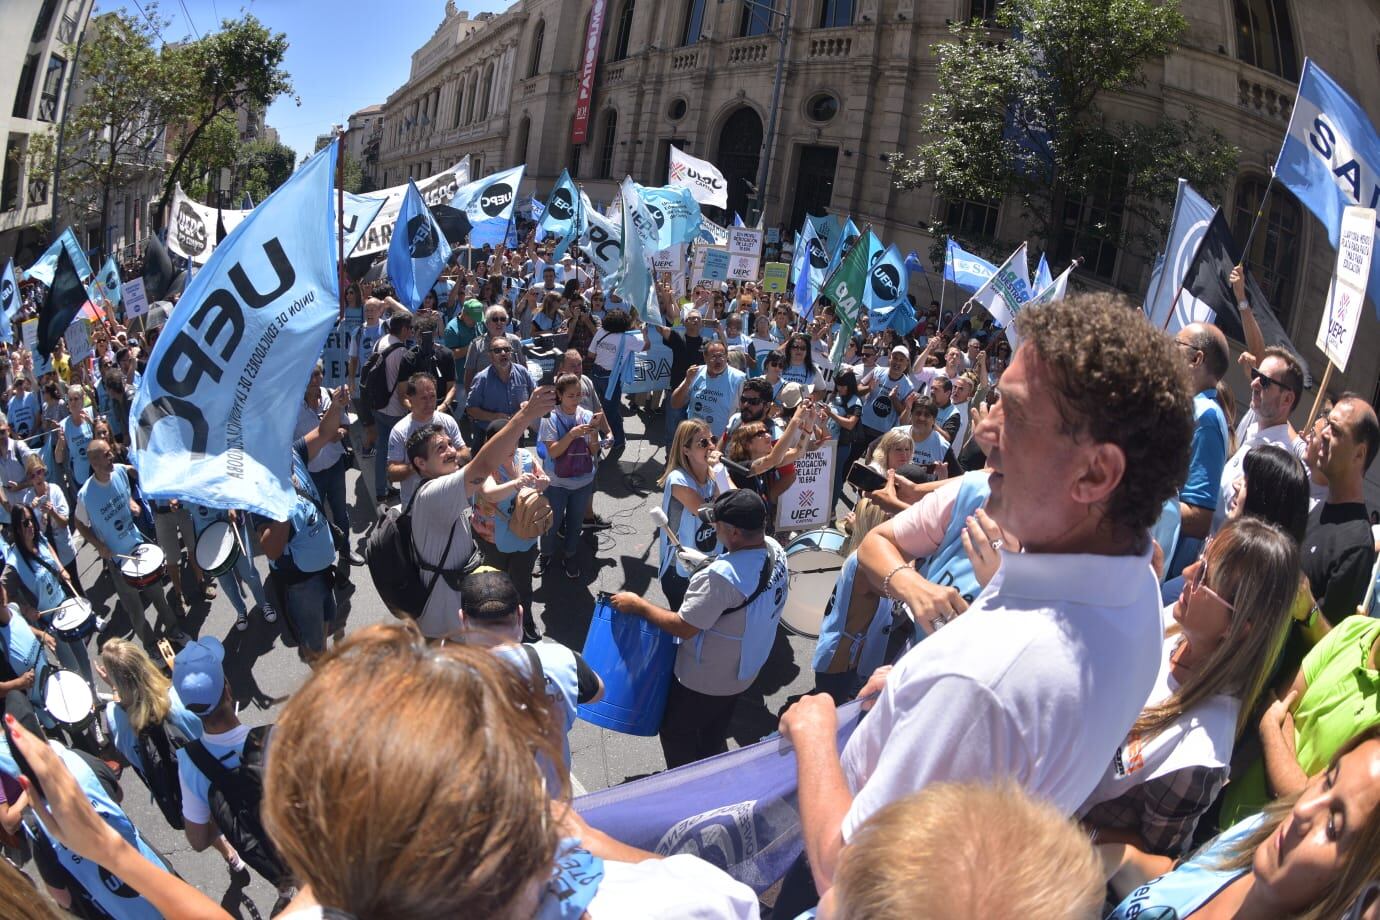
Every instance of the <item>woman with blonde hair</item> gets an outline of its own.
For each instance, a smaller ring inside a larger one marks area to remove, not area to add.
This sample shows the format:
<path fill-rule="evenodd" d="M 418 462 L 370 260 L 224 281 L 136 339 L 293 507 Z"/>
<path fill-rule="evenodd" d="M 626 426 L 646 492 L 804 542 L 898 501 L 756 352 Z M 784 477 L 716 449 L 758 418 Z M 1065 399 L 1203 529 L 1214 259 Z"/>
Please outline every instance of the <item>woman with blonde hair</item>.
<path fill-rule="evenodd" d="M 914 447 L 908 428 L 893 428 L 882 434 L 874 443 L 869 456 L 869 465 L 882 474 L 898 469 L 913 459 Z"/>
<path fill-rule="evenodd" d="M 1341 916 L 1373 879 L 1380 876 L 1380 727 L 1374 726 L 1351 740 L 1325 771 L 1313 777 L 1301 793 L 1278 802 L 1226 830 L 1191 858 L 1177 865 L 1167 857 L 1149 856 L 1125 845 L 1100 845 L 1104 862 L 1115 869 L 1110 884 L 1124 899 L 1107 920 L 1124 920 L 1163 914 L 1185 920 L 1216 920 L 1222 918 L 1329 920 Z"/>
<path fill-rule="evenodd" d="M 155 664 L 139 644 L 120 638 L 111 638 L 102 645 L 96 667 L 98 673 L 114 691 L 114 699 L 107 704 L 103 714 L 115 748 L 145 784 L 170 826 L 177 830 L 183 829 L 180 779 L 175 751 L 203 735 L 202 721 L 184 707 L 170 680 Z M 218 835 L 212 844 L 225 860 L 230 871 L 247 879 L 247 868 L 224 836 Z"/>
<path fill-rule="evenodd" d="M 1234 743 L 1251 720 L 1286 639 L 1299 568 L 1298 546 L 1281 528 L 1260 519 L 1244 518 L 1229 522 L 1205 547 L 1203 557 L 1185 570 L 1187 581 L 1179 599 L 1162 612 L 1165 631 L 1159 676 L 1147 704 L 1082 810 L 1085 823 L 1096 830 L 1098 841 L 1126 843 L 1150 853 L 1178 856 L 1187 848 L 1199 820 L 1226 782 Z"/>
<path fill-rule="evenodd" d="M 713 474 L 720 457 L 710 428 L 703 420 L 685 420 L 677 427 L 669 449 L 665 470 L 656 483 L 663 488 L 661 507 L 669 522 L 668 526 L 685 548 L 711 554 L 716 550 L 717 538 L 714 525 L 699 521 L 696 515 L 701 505 L 711 502 L 720 491 Z M 659 578 L 670 609 L 677 609 L 684 599 L 692 570 L 682 562 L 666 534 L 666 527 L 659 531 L 660 566 Z"/>

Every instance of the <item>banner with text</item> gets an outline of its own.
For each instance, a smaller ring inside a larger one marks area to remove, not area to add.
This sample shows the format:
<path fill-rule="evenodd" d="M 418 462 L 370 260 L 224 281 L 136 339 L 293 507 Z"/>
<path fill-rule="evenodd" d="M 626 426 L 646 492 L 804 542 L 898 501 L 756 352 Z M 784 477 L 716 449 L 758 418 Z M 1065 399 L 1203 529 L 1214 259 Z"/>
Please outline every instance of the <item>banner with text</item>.
<path fill-rule="evenodd" d="M 787 289 L 787 282 L 789 267 L 786 263 L 778 262 L 768 262 L 765 267 L 763 274 L 762 283 L 763 290 L 769 293 L 784 293 Z"/>
<path fill-rule="evenodd" d="M 399 185 L 358 197 L 382 201 L 382 206 L 373 220 L 365 229 L 354 249 L 346 248 L 347 256 L 359 256 L 383 252 L 388 249 L 393 229 L 408 189 L 408 182 Z M 430 207 L 449 203 L 459 188 L 468 183 L 470 178 L 470 162 L 467 154 L 461 161 L 446 171 L 415 182 L 424 202 Z M 347 195 L 347 216 L 351 213 Z"/>
<path fill-rule="evenodd" d="M 670 388 L 672 353 L 669 347 L 657 339 L 648 350 L 632 352 L 632 361 L 626 362 L 622 388 L 622 392 L 626 394 L 646 393 Z"/>
<path fill-rule="evenodd" d="M 174 189 L 171 216 L 167 234 L 167 248 L 174 254 L 200 264 L 206 262 L 217 245 L 217 209 L 192 201 L 177 184 Z M 249 211 L 221 209 L 218 215 L 227 233 L 233 231 L 246 217 Z"/>
<path fill-rule="evenodd" d="M 1338 258 L 1327 298 L 1327 306 L 1316 342 L 1317 346 L 1339 370 L 1345 372 L 1362 315 L 1373 253 L 1377 213 L 1375 209 L 1349 206 L 1344 209 L 1338 241 Z"/>
<path fill-rule="evenodd" d="M 832 520 L 834 505 L 832 491 L 834 478 L 833 474 L 837 442 L 830 440 L 801 456 L 794 464 L 796 479 L 777 500 L 777 513 L 776 528 L 782 530 L 801 530 L 825 525 Z"/>

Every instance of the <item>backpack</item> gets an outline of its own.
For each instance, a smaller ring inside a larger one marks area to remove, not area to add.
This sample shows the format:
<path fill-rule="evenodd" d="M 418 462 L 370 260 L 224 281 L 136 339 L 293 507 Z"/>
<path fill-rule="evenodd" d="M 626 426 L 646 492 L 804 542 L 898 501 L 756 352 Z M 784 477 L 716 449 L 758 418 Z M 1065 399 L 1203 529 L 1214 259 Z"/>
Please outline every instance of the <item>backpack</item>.
<path fill-rule="evenodd" d="M 362 396 L 366 404 L 374 411 L 380 411 L 387 406 L 392 396 L 393 387 L 388 384 L 387 358 L 397 349 L 406 347 L 404 342 L 395 342 L 382 351 L 375 351 L 367 359 L 362 370 Z"/>
<path fill-rule="evenodd" d="M 176 830 L 184 829 L 181 787 L 175 750 L 186 745 L 187 739 L 178 732 L 170 732 L 165 723 L 156 723 L 139 732 L 135 739 L 135 747 L 139 754 L 143 769 L 138 772 L 170 826 Z"/>
<path fill-rule="evenodd" d="M 276 887 L 281 887 L 289 880 L 289 873 L 265 832 L 260 817 L 260 809 L 263 796 L 263 775 L 267 746 L 272 726 L 258 726 L 248 731 L 240 757 L 240 766 L 229 768 L 209 752 L 199 739 L 188 744 L 185 749 L 193 762 L 210 781 L 209 804 L 214 823 L 247 864 L 254 868 L 263 878 Z"/>
<path fill-rule="evenodd" d="M 443 576 L 454 586 L 465 575 L 477 568 L 482 561 L 478 552 L 474 552 L 458 571 L 448 572 L 441 567 L 424 563 L 416 551 L 412 536 L 411 509 L 419 494 L 420 488 L 403 508 L 389 507 L 367 536 L 363 552 L 371 578 L 382 600 L 394 616 L 400 619 L 421 617 L 432 590 Z M 445 560 L 453 543 L 460 521 L 457 515 L 440 558 Z M 423 573 L 431 573 L 430 578 L 425 578 Z"/>

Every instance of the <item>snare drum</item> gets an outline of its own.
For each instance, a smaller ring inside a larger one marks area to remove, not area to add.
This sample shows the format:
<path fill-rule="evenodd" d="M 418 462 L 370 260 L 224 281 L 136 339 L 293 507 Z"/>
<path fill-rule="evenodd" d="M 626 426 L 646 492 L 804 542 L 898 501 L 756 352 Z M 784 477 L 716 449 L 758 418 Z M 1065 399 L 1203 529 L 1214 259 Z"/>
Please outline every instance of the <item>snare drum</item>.
<path fill-rule="evenodd" d="M 50 629 L 59 638 L 69 641 L 79 642 L 88 637 L 96 628 L 95 616 L 92 606 L 85 598 L 75 597 L 66 601 L 57 608 L 50 620 Z"/>
<path fill-rule="evenodd" d="M 120 558 L 120 571 L 125 580 L 135 588 L 140 589 L 156 584 L 165 579 L 167 574 L 165 556 L 161 548 L 152 543 L 140 543 L 131 556 Z"/>
<path fill-rule="evenodd" d="M 847 543 L 847 536 L 835 528 L 820 528 L 801 534 L 789 542 L 785 548 L 790 576 L 790 588 L 781 620 L 782 624 L 790 633 L 817 640 L 827 605 L 845 558 L 843 549 Z"/>
<path fill-rule="evenodd" d="M 230 523 L 226 521 L 215 521 L 206 527 L 197 538 L 195 548 L 195 557 L 198 565 L 207 576 L 218 576 L 229 572 L 241 556 L 238 541 Z"/>
<path fill-rule="evenodd" d="M 57 723 L 71 732 L 81 732 L 95 719 L 95 697 L 91 688 L 81 676 L 74 671 L 63 669 L 56 669 L 48 672 L 44 680 L 42 699 L 44 708 Z"/>

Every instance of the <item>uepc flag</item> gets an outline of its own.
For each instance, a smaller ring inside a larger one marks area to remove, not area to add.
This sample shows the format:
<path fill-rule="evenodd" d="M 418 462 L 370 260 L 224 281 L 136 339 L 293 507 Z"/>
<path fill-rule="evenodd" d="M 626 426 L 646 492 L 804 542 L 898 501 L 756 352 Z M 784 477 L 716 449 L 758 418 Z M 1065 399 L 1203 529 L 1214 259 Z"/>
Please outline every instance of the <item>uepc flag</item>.
<path fill-rule="evenodd" d="M 700 206 L 688 189 L 674 186 L 647 188 L 639 186 L 637 188 L 644 206 L 653 219 L 657 230 L 656 252 L 661 252 L 680 244 L 689 244 L 698 237 L 702 220 Z"/>
<path fill-rule="evenodd" d="M 103 265 L 100 271 L 96 276 L 94 282 L 112 304 L 120 304 L 122 300 L 122 287 L 120 274 L 113 256 L 109 256 Z"/>
<path fill-rule="evenodd" d="M 610 287 L 624 301 L 637 308 L 646 321 L 658 325 L 664 325 L 655 297 L 652 293 L 652 278 L 651 259 L 656 233 L 654 221 L 643 204 L 635 183 L 625 178 L 621 190 L 622 226 L 623 247 L 621 264 L 614 278 L 610 279 Z"/>
<path fill-rule="evenodd" d="M 1306 59 L 1286 137 L 1275 166 L 1276 177 L 1325 225 L 1332 246 L 1337 249 L 1343 213 L 1347 206 L 1380 208 L 1380 139 L 1363 110 L 1312 59 Z M 1372 302 L 1380 311 L 1380 260 L 1372 260 L 1367 291 Z"/>
<path fill-rule="evenodd" d="M 296 415 L 282 408 L 299 400 L 324 341 L 337 318 L 339 300 L 333 201 L 337 145 L 332 144 L 314 156 L 257 208 L 210 257 L 183 294 L 154 347 L 131 408 L 135 462 L 146 497 L 187 501 L 222 509 L 243 509 L 285 521 L 297 497 L 291 479 L 291 452 Z"/>
<path fill-rule="evenodd" d="M 415 310 L 419 307 L 426 293 L 431 290 L 451 257 L 450 247 L 416 187 L 413 183 L 405 197 L 391 239 L 387 263 L 389 280 L 393 283 L 398 299 L 410 309 Z"/>
<path fill-rule="evenodd" d="M 669 155 L 668 180 L 670 184 L 688 189 L 698 203 L 723 208 L 727 207 L 726 181 L 722 173 L 711 163 L 694 157 L 671 145 Z"/>
<path fill-rule="evenodd" d="M 621 226 L 609 220 L 595 208 L 589 207 L 587 199 L 582 199 L 582 212 L 586 220 L 586 231 L 581 243 L 581 247 L 600 276 L 606 279 L 618 272 L 622 261 L 623 235 Z"/>
<path fill-rule="evenodd" d="M 9 343 L 13 341 L 12 324 L 18 313 L 22 304 L 22 299 L 14 268 L 13 259 L 7 261 L 4 270 L 0 274 L 0 342 Z"/>
<path fill-rule="evenodd" d="M 28 278 L 39 281 L 47 286 L 51 286 L 56 273 L 59 249 L 66 248 L 76 270 L 82 279 L 91 278 L 92 270 L 87 257 L 71 228 L 67 227 L 25 273 Z"/>
<path fill-rule="evenodd" d="M 492 221 L 500 221 L 506 225 L 510 221 L 525 167 L 517 166 L 471 182 L 458 189 L 449 206 L 466 211 L 473 227 Z"/>
<path fill-rule="evenodd" d="M 997 269 L 995 265 L 964 250 L 954 239 L 950 238 L 947 243 L 944 270 L 944 276 L 946 280 L 973 291 L 981 289 L 996 273 Z"/>
<path fill-rule="evenodd" d="M 561 237 L 561 247 L 567 246 L 570 240 L 579 230 L 577 218 L 580 207 L 580 193 L 566 170 L 563 170 L 545 205 L 545 210 L 538 223 L 538 229 L 544 233 Z M 564 251 L 555 258 L 559 259 Z"/>
<path fill-rule="evenodd" d="M 908 300 L 908 273 L 905 259 L 895 245 L 885 248 L 870 229 L 865 236 L 869 254 L 868 280 L 864 288 L 863 304 L 868 314 L 870 332 L 892 327 L 901 335 L 909 334 L 918 323 Z"/>
<path fill-rule="evenodd" d="M 830 255 L 825 242 L 818 234 L 815 223 L 807 217 L 806 223 L 793 258 L 793 269 L 795 281 L 794 294 L 794 308 L 806 319 L 811 318 L 814 302 L 830 268 Z"/>

